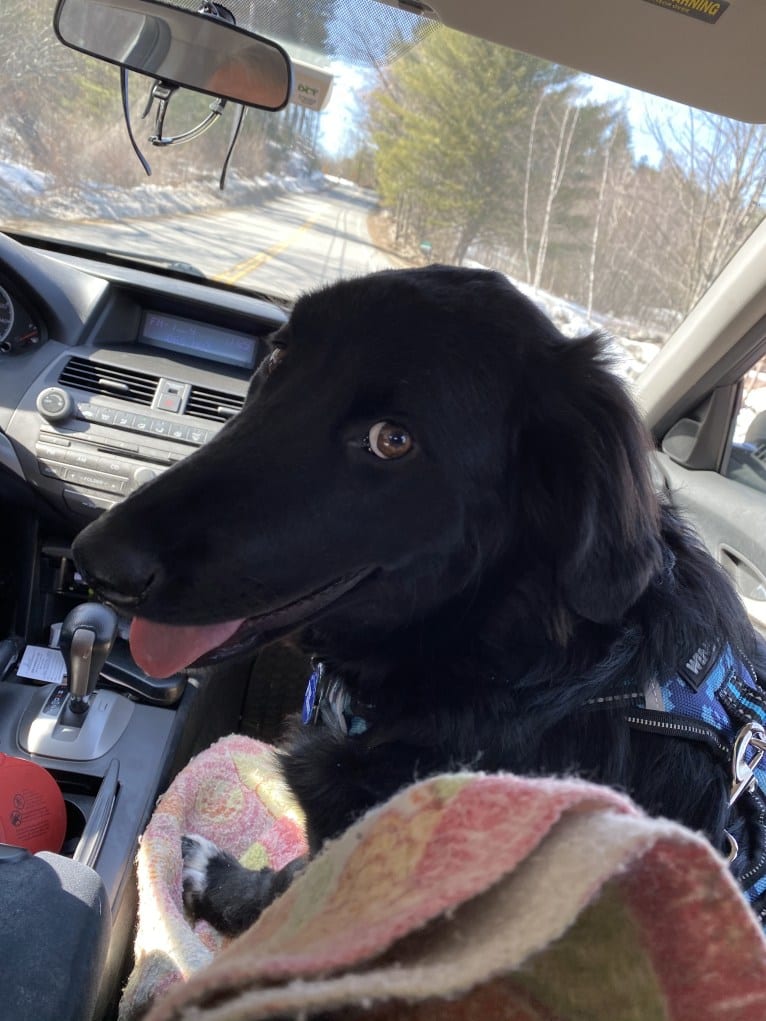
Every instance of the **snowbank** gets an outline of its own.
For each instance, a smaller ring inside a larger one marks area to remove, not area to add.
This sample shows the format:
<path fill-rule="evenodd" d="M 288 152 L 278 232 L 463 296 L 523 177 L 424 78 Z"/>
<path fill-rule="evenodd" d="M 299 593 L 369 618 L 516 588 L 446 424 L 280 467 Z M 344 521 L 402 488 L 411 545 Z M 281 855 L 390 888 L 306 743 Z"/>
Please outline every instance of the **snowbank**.
<path fill-rule="evenodd" d="M 182 183 L 158 185 L 149 181 L 130 188 L 106 185 L 100 182 L 88 181 L 76 186 L 56 182 L 51 176 L 12 162 L 0 160 L 0 221 L 7 227 L 15 220 L 66 220 L 123 219 L 188 213 L 262 201 L 280 191 L 310 191 L 322 186 L 315 177 L 277 177 L 273 175 L 249 178 L 235 171 L 229 172 L 224 193 L 218 189 L 218 176 L 211 174 Z"/>

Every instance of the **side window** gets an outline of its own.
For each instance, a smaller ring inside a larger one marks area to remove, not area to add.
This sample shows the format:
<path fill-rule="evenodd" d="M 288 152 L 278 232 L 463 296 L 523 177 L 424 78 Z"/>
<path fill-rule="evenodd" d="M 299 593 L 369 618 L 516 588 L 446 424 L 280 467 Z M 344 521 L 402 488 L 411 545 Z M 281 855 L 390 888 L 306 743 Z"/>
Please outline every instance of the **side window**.
<path fill-rule="evenodd" d="M 728 477 L 766 493 L 766 357 L 762 357 L 745 375 L 741 402 L 735 425 L 729 461 L 726 473 Z"/>

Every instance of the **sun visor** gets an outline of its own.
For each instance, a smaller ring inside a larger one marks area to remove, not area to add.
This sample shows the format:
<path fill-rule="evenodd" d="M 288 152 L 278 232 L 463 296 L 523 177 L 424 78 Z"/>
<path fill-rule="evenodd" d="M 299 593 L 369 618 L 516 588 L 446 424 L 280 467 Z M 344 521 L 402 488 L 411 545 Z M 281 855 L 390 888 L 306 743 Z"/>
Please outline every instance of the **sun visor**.
<path fill-rule="evenodd" d="M 760 0 L 518 0 L 512 3 L 499 3 L 495 0 L 428 0 L 444 25 L 486 38 L 575 69 L 703 109 L 750 122 L 766 122 L 766 4 Z"/>

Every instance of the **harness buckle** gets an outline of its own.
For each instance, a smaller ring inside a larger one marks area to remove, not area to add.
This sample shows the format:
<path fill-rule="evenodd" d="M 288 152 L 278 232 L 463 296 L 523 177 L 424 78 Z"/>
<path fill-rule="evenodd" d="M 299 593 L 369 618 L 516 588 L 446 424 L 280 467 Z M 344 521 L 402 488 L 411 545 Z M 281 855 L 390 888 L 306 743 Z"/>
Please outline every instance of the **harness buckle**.
<path fill-rule="evenodd" d="M 730 808 L 755 780 L 755 772 L 766 753 L 766 731 L 760 723 L 752 721 L 746 724 L 740 729 L 735 738 L 732 756 L 732 783 L 729 801 Z M 747 762 L 746 756 L 751 751 L 755 752 Z"/>
<path fill-rule="evenodd" d="M 766 753 L 766 731 L 760 723 L 752 721 L 744 725 L 738 732 L 734 741 L 732 756 L 732 783 L 730 791 L 729 807 L 733 806 L 743 793 L 752 789 L 757 782 L 755 772 Z M 727 862 L 730 866 L 739 853 L 738 843 L 729 831 L 725 829 L 724 834 L 729 844 Z M 746 755 L 752 751 L 752 757 L 747 762 Z"/>

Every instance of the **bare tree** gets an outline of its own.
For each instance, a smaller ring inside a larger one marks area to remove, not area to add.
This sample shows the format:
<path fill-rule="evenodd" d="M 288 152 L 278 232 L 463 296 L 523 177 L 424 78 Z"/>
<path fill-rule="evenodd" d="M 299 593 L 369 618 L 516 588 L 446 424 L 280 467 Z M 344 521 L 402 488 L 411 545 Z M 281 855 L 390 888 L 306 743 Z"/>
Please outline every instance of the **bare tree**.
<path fill-rule="evenodd" d="M 736 121 L 701 111 L 688 109 L 684 125 L 674 124 L 672 118 L 648 117 L 648 125 L 662 156 L 661 168 L 666 177 L 673 179 L 677 218 L 682 231 L 683 261 L 679 267 L 683 271 L 685 311 L 696 303 L 763 215 L 761 203 L 766 195 L 766 126 Z"/>
<path fill-rule="evenodd" d="M 532 281 L 534 287 L 540 287 L 549 243 L 553 206 L 565 175 L 570 150 L 580 111 L 579 107 L 568 104 L 564 108 L 559 127 L 553 163 L 550 174 L 535 264 L 534 275 Z"/>
<path fill-rule="evenodd" d="M 597 256 L 609 174 L 610 158 L 616 135 L 616 131 L 611 131 L 608 137 L 603 152 L 603 162 L 591 239 L 587 291 L 587 320 L 592 321 Z"/>
<path fill-rule="evenodd" d="M 541 91 L 533 112 L 530 125 L 525 171 L 522 218 L 522 244 L 527 281 L 532 278 L 532 271 L 530 249 L 530 190 L 537 123 L 542 106 L 546 96 L 546 91 Z"/>

